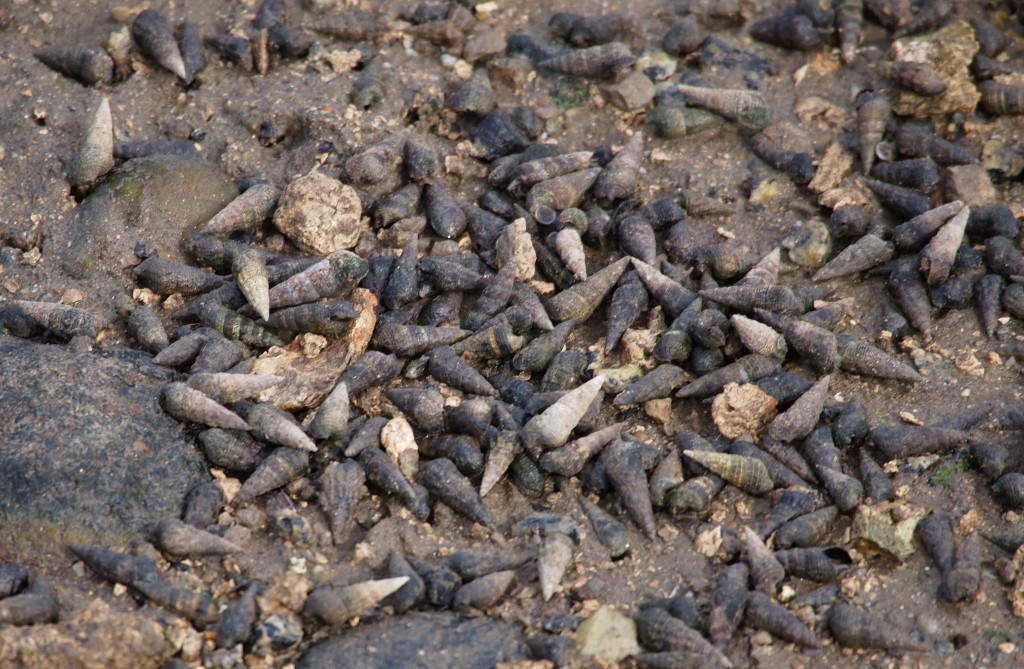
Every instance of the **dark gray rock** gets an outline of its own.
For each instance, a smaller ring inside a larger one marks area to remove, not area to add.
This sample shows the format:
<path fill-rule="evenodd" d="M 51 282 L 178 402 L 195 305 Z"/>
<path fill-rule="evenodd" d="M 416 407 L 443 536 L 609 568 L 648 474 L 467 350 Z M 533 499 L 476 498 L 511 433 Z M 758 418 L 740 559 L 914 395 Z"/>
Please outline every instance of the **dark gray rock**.
<path fill-rule="evenodd" d="M 34 548 L 59 546 L 68 541 L 117 546 L 139 537 L 144 524 L 179 514 L 188 489 L 209 478 L 201 455 L 192 442 L 183 438 L 181 425 L 163 412 L 158 403 L 158 393 L 172 373 L 152 364 L 150 355 L 123 349 L 105 353 L 71 353 L 65 346 L 41 345 L 0 335 L 0 473 L 0 533 L 23 561 L 33 565 L 38 557 Z"/>
<path fill-rule="evenodd" d="M 406 669 L 435 669 L 439 667 L 458 667 L 462 669 L 490 669 L 498 663 L 526 659 L 526 650 L 520 631 L 514 626 L 488 619 L 468 618 L 448 613 L 419 613 L 400 616 L 346 630 L 311 647 L 297 663 L 297 669 L 341 669 L 350 667 L 364 669 L 392 669 L 397 666 Z"/>

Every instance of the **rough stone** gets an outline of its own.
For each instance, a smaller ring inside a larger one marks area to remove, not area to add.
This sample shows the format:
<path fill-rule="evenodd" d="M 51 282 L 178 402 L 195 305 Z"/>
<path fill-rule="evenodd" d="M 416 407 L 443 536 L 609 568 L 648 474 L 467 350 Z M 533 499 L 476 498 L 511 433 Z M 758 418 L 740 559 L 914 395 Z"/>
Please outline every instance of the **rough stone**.
<path fill-rule="evenodd" d="M 905 561 L 915 552 L 914 535 L 916 527 L 927 514 L 925 509 L 902 503 L 897 504 L 893 503 L 885 503 L 874 506 L 863 505 L 857 508 L 850 532 L 856 546 L 867 554 L 881 553 Z"/>
<path fill-rule="evenodd" d="M 611 663 L 617 662 L 630 655 L 642 652 L 637 639 L 636 623 L 631 618 L 607 606 L 603 606 L 581 624 L 577 631 L 576 640 L 577 648 L 584 657 L 596 657 Z"/>
<path fill-rule="evenodd" d="M 368 226 L 362 219 L 362 207 L 357 193 L 353 188 L 317 171 L 313 171 L 291 182 L 282 193 L 273 219 L 274 225 L 304 253 L 324 255 L 354 247 Z"/>
<path fill-rule="evenodd" d="M 351 667 L 365 669 L 403 667 L 407 669 L 433 669 L 437 667 L 459 667 L 463 669 L 489 669 L 499 663 L 526 659 L 526 650 L 520 632 L 515 626 L 489 619 L 470 619 L 447 613 L 417 613 L 383 620 L 377 623 L 357 626 L 312 646 L 297 663 L 297 669 L 339 669 Z"/>
<path fill-rule="evenodd" d="M 756 440 L 759 439 L 766 426 L 776 415 L 776 400 L 753 384 L 741 384 L 729 383 L 713 402 L 711 411 L 714 422 L 722 435 L 730 439 L 737 439 L 748 436 Z"/>
<path fill-rule="evenodd" d="M 970 24 L 962 20 L 957 20 L 930 34 L 903 38 L 893 42 L 888 57 L 895 62 L 922 62 L 931 64 L 947 84 L 946 90 L 938 96 L 926 96 L 904 89 L 896 89 L 892 109 L 896 115 L 922 118 L 945 117 L 955 113 L 972 114 L 980 99 L 980 95 L 969 72 L 969 66 L 979 47 Z"/>
<path fill-rule="evenodd" d="M 74 667 L 82 669 L 157 669 L 177 651 L 172 638 L 182 631 L 179 623 L 161 616 L 116 612 L 102 600 L 96 598 L 84 608 L 60 623 L 0 629 L 0 665 L 6 669 L 37 669 L 41 667 Z"/>
<path fill-rule="evenodd" d="M 509 263 L 514 263 L 516 268 L 516 280 L 522 282 L 530 281 L 535 275 L 537 256 L 533 247 L 532 238 L 527 231 L 525 219 L 518 218 L 503 229 L 496 242 L 496 250 L 499 267 Z"/>
<path fill-rule="evenodd" d="M 998 202 L 999 198 L 985 168 L 977 164 L 953 166 L 946 169 L 943 176 L 943 193 L 947 201 L 962 200 L 969 208 Z"/>
<path fill-rule="evenodd" d="M 504 34 L 493 28 L 485 28 L 472 34 L 466 42 L 463 53 L 463 58 L 470 63 L 475 63 L 479 61 L 485 61 L 504 54 L 507 48 L 507 42 Z"/>
<path fill-rule="evenodd" d="M 203 458 L 195 446 L 182 438 L 180 424 L 161 410 L 158 394 L 172 374 L 150 363 L 150 355 L 121 349 L 104 353 L 73 353 L 63 346 L 43 345 L 0 336 L 0 413 L 6 418 L 0 421 L 0 536 L 8 537 L 8 559 L 19 556 L 31 565 L 39 562 L 38 548 L 72 541 L 105 545 L 122 545 L 139 534 L 145 524 L 169 516 L 177 516 L 188 489 L 208 478 Z"/>
<path fill-rule="evenodd" d="M 135 248 L 138 243 L 170 260 L 186 261 L 180 242 L 204 224 L 238 195 L 236 187 L 218 167 L 203 161 L 176 155 L 158 155 L 131 160 L 110 173 L 80 205 L 79 220 L 53 230 L 54 240 L 61 253 L 65 270 L 76 279 L 99 274 L 123 276 L 123 269 L 137 263 Z"/>
<path fill-rule="evenodd" d="M 639 72 L 633 72 L 620 81 L 605 87 L 604 92 L 611 104 L 621 110 L 628 111 L 639 109 L 647 105 L 653 98 L 655 94 L 655 86 L 647 76 Z"/>

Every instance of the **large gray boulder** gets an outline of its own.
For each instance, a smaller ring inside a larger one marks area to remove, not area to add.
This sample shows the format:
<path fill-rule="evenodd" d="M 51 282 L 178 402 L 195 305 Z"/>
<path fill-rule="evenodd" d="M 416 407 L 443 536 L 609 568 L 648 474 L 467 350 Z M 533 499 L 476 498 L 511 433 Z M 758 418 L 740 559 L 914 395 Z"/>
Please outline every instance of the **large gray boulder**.
<path fill-rule="evenodd" d="M 179 514 L 188 489 L 210 478 L 201 454 L 190 440 L 184 439 L 181 425 L 163 412 L 159 404 L 159 392 L 173 374 L 153 364 L 149 355 L 125 349 L 103 353 L 74 353 L 64 346 L 46 345 L 0 336 L 0 536 L 5 538 L 0 547 L 0 558 L 36 565 L 39 548 L 51 553 L 68 541 L 118 546 L 138 538 L 145 523 Z"/>
<path fill-rule="evenodd" d="M 520 632 L 515 626 L 486 618 L 468 618 L 449 613 L 417 613 L 391 618 L 345 630 L 311 647 L 297 663 L 297 669 L 396 669 L 435 669 L 439 667 L 458 667 L 462 669 L 491 669 L 498 663 L 525 659 L 526 651 Z"/>

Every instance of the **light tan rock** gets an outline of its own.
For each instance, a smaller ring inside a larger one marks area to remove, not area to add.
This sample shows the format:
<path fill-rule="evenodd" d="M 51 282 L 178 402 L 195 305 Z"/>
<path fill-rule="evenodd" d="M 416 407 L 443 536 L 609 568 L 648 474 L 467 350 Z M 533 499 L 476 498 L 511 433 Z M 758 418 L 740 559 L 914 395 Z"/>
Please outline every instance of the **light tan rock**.
<path fill-rule="evenodd" d="M 282 192 L 273 220 L 275 226 L 303 252 L 324 255 L 354 247 L 369 225 L 362 220 L 361 201 L 353 188 L 315 170 L 291 182 Z"/>
<path fill-rule="evenodd" d="M 776 400 L 753 384 L 740 384 L 729 383 L 714 400 L 711 409 L 712 417 L 721 434 L 730 439 L 736 439 L 747 436 L 758 439 L 766 426 L 776 416 Z"/>

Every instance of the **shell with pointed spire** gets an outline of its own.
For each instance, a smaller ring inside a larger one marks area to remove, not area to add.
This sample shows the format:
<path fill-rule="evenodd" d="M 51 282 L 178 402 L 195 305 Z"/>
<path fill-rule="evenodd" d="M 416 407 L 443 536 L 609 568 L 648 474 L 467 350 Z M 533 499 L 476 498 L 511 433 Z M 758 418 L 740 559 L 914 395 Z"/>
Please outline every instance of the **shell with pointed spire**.
<path fill-rule="evenodd" d="M 601 391 L 605 380 L 604 375 L 599 375 L 575 389 L 566 393 L 560 399 L 524 425 L 523 438 L 527 445 L 539 444 L 548 448 L 558 447 L 564 445 L 572 431 L 587 412 L 594 400 Z"/>

